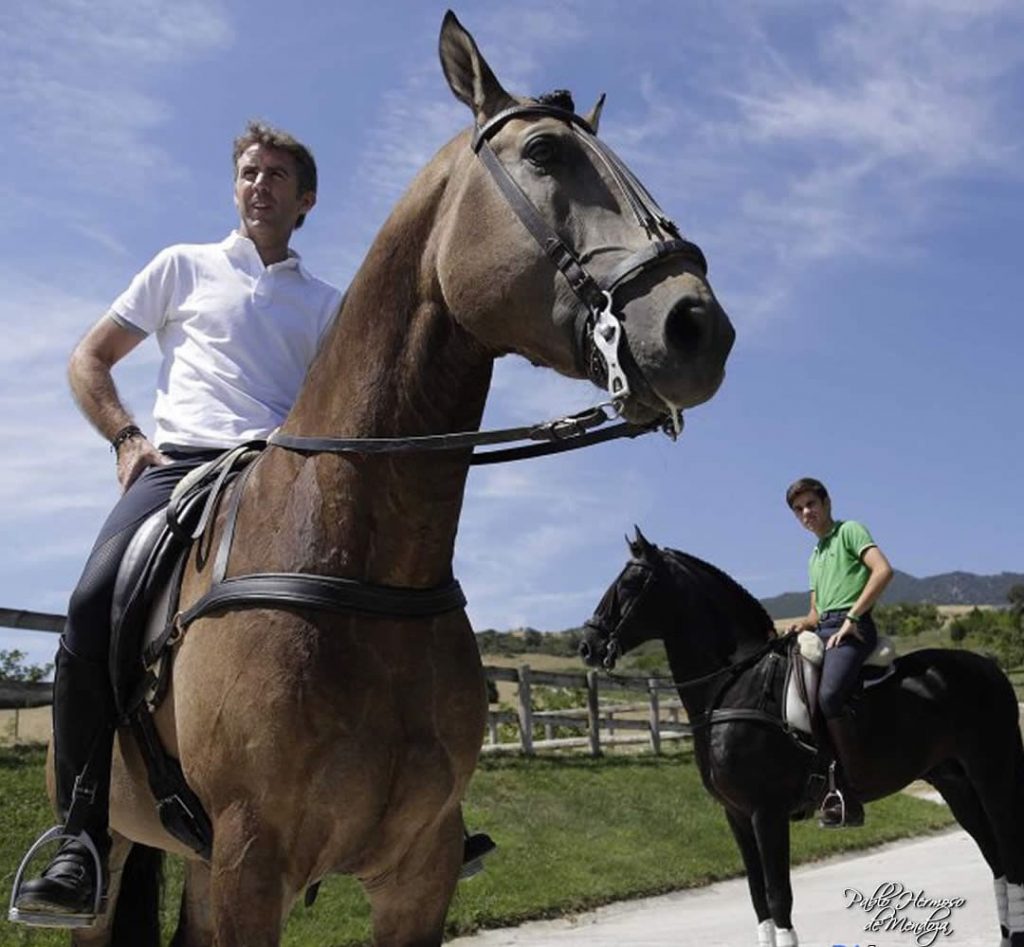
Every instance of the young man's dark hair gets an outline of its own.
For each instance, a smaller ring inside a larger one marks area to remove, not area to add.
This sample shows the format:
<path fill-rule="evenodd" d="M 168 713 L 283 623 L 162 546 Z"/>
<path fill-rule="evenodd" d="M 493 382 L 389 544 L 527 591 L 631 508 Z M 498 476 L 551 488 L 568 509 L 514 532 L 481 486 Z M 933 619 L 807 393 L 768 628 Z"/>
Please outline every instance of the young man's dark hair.
<path fill-rule="evenodd" d="M 801 493 L 806 492 L 812 492 L 823 502 L 829 498 L 828 492 L 825 486 L 817 479 L 805 477 L 797 480 L 788 487 L 786 493 L 786 498 L 787 506 L 792 509 L 794 499 Z"/>
<path fill-rule="evenodd" d="M 233 166 L 236 170 L 240 156 L 252 145 L 257 144 L 283 151 L 291 155 L 296 164 L 298 193 L 302 194 L 311 191 L 316 194 L 318 181 L 316 164 L 310 149 L 288 133 L 280 130 L 262 121 L 250 120 L 244 132 L 233 141 Z M 305 213 L 297 218 L 295 229 L 299 229 L 304 222 Z"/>

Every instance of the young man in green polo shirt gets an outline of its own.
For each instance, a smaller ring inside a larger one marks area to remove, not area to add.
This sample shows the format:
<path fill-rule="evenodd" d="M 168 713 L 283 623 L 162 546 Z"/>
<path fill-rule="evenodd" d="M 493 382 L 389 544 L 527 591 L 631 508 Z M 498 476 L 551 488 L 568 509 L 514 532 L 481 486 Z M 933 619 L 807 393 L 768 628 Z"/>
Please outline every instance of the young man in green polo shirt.
<path fill-rule="evenodd" d="M 785 501 L 802 525 L 819 539 L 809 561 L 811 594 L 809 614 L 789 627 L 789 632 L 815 631 L 826 644 L 819 691 L 819 704 L 845 775 L 839 793 L 827 795 L 819 820 L 823 827 L 862 826 L 865 812 L 851 785 L 857 774 L 861 747 L 853 718 L 846 705 L 865 660 L 877 645 L 877 631 L 870 611 L 892 577 L 892 568 L 866 528 L 855 520 L 834 521 L 829 494 L 821 481 L 803 477 L 788 487 Z"/>

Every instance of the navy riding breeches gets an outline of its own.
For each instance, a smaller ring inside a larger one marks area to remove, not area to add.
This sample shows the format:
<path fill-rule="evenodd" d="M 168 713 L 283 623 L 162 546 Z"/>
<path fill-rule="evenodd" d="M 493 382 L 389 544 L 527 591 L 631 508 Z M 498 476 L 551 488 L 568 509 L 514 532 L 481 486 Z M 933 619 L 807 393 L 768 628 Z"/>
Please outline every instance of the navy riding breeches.
<path fill-rule="evenodd" d="M 849 697 L 856 686 L 861 668 L 867 658 L 876 647 L 878 639 L 877 629 L 870 614 L 865 614 L 860 619 L 857 628 L 864 640 L 847 635 L 839 646 L 825 649 L 819 691 L 819 704 L 825 718 L 830 719 L 841 715 Z M 816 632 L 825 644 L 842 626 L 846 614 L 846 610 L 823 613 Z"/>
<path fill-rule="evenodd" d="M 120 562 L 138 526 L 152 513 L 168 503 L 174 488 L 190 471 L 220 455 L 222 450 L 209 451 L 163 452 L 173 461 L 168 465 L 148 467 L 120 498 L 105 522 L 89 556 L 78 583 L 70 599 L 64 635 L 66 646 L 76 655 L 89 661 L 106 663 L 111 631 L 111 610 L 114 587 Z"/>

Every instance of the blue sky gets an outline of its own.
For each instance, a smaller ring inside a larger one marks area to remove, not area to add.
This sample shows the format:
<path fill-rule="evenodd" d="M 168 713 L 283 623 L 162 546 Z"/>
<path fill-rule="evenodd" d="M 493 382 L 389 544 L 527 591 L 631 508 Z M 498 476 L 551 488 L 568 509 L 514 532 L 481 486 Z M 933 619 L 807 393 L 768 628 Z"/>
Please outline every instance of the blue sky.
<path fill-rule="evenodd" d="M 725 384 L 714 401 L 690 412 L 678 443 L 656 436 L 556 458 L 472 472 L 455 558 L 475 627 L 560 629 L 583 620 L 626 557 L 622 535 L 637 522 L 652 540 L 709 558 L 761 596 L 804 587 L 809 535 L 800 531 L 781 499 L 787 482 L 808 473 L 830 484 L 837 514 L 865 520 L 896 567 L 910 573 L 1024 571 L 1022 502 L 1020 225 L 1024 215 L 1024 8 L 1015 0 L 731 0 L 526 0 L 512 4 L 470 0 L 455 8 L 507 89 L 528 94 L 569 86 L 583 111 L 606 90 L 601 132 L 708 256 L 712 284 L 736 325 L 738 338 Z M 230 142 L 250 117 L 263 117 L 311 143 L 322 171 L 319 204 L 294 243 L 316 273 L 344 287 L 374 234 L 416 170 L 470 119 L 444 83 L 435 49 L 444 7 L 416 0 L 364 3 L 188 0 L 9 0 L 0 7 L 0 207 L 0 325 L 0 432 L 5 448 L 0 483 L 0 606 L 62 612 L 98 526 L 117 496 L 108 446 L 80 419 L 63 379 L 67 354 L 149 257 L 168 243 L 220 240 L 232 226 Z M 595 389 L 506 358 L 495 374 L 485 424 L 519 424 L 577 410 L 597 400 Z M 149 426 L 157 348 L 150 341 L 116 369 L 120 390 L 143 424 Z M 53 638 L 3 633 L 0 644 L 47 658 Z"/>

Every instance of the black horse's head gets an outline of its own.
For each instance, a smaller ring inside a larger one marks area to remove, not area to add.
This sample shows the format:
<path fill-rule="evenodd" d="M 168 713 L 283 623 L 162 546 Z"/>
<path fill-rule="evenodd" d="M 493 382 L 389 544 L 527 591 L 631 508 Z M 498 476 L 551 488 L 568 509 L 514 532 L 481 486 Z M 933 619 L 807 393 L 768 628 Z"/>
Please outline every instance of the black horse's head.
<path fill-rule="evenodd" d="M 630 550 L 630 559 L 612 584 L 604 594 L 594 614 L 585 624 L 584 637 L 579 648 L 580 656 L 587 665 L 613 669 L 618 657 L 645 641 L 658 636 L 656 625 L 653 621 L 657 608 L 659 579 L 664 568 L 660 549 L 646 539 L 636 527 L 635 540 L 626 539 Z"/>

